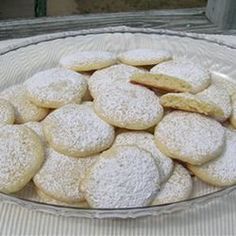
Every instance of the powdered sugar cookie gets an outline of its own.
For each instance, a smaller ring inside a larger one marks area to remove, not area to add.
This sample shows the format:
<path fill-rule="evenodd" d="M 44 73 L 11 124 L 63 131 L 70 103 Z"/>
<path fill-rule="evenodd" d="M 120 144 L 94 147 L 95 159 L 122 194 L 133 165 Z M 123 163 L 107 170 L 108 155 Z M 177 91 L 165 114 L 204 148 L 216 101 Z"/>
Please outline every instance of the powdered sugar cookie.
<path fill-rule="evenodd" d="M 152 78 L 149 79 L 158 80 L 162 86 L 158 86 L 158 82 L 155 87 L 169 91 L 178 92 L 184 92 L 197 93 L 203 90 L 209 86 L 211 81 L 210 74 L 205 68 L 190 61 L 182 59 L 175 59 L 177 60 L 168 61 L 155 66 L 150 70 Z"/>
<path fill-rule="evenodd" d="M 46 144 L 46 140 L 43 132 L 43 126 L 41 122 L 27 122 L 23 124 L 25 126 L 31 129 L 38 135 L 40 139 L 43 144 Z"/>
<path fill-rule="evenodd" d="M 30 102 L 26 96 L 26 91 L 23 85 L 16 85 L 6 89 L 0 93 L 0 98 L 6 99 L 7 100 L 13 105 L 15 112 L 15 122 L 21 124 L 19 123 L 24 123 L 30 121 L 39 121 L 43 119 L 48 113 L 48 109 L 39 107 Z"/>
<path fill-rule="evenodd" d="M 166 115 L 162 120 L 157 126 L 155 130 L 155 138 L 158 148 L 164 153 L 168 156 L 195 165 L 199 165 L 216 158 L 222 153 L 225 142 L 225 131 L 222 125 L 218 122 L 213 119 L 196 113 L 192 113 L 179 111 L 175 111 Z"/>
<path fill-rule="evenodd" d="M 38 106 L 42 107 L 53 108 L 57 108 L 70 103 L 80 103 L 83 96 L 84 96 L 87 89 L 87 82 L 84 77 L 84 76 L 75 72 L 61 68 L 53 68 L 48 70 L 42 71 L 37 73 L 30 78 L 24 82 L 26 88 L 27 94 L 28 99 Z"/>
<path fill-rule="evenodd" d="M 81 183 L 81 190 L 85 193 L 85 198 L 91 207 L 102 208 L 114 208 L 139 207 L 149 205 L 156 195 L 159 189 L 160 182 L 158 169 L 152 156 L 151 153 L 148 152 L 135 146 L 116 146 L 101 154 L 97 162 L 89 169 Z"/>
<path fill-rule="evenodd" d="M 3 124 L 13 124 L 15 119 L 15 115 L 14 108 L 11 104 L 11 103 L 4 99 L 0 99 L 0 123 Z"/>
<path fill-rule="evenodd" d="M 226 129 L 226 145 L 224 150 L 222 154 L 216 159 L 199 166 L 188 165 L 188 168 L 199 178 L 205 182 L 217 186 L 227 186 L 231 185 L 236 184 L 236 155 L 235 157 L 236 149 L 236 132 L 231 130 Z"/>
<path fill-rule="evenodd" d="M 119 83 L 117 82 L 116 86 L 106 90 L 101 94 L 95 98 L 94 103 L 94 108 L 97 114 L 103 119 L 107 122 L 115 126 L 128 129 L 140 130 L 147 129 L 153 126 L 159 122 L 162 117 L 163 113 L 163 109 L 159 102 L 159 98 L 151 91 L 147 89 L 140 86 L 128 84 Z"/>
<path fill-rule="evenodd" d="M 116 63 L 116 58 L 115 54 L 112 53 L 107 51 L 79 51 L 72 54 L 65 56 L 61 58 L 59 63 L 64 67 L 75 71 L 88 71 L 100 69 L 106 67 L 107 67 Z"/>
<path fill-rule="evenodd" d="M 134 84 L 137 84 L 150 88 L 155 91 L 155 93 L 159 96 L 169 91 L 181 92 L 190 91 L 191 89 L 191 85 L 185 81 L 177 79 L 176 78 L 160 74 L 155 74 L 147 72 L 143 72 L 141 73 L 137 73 L 133 74 L 130 78 L 130 82 Z"/>
<path fill-rule="evenodd" d="M 45 161 L 42 167 L 37 174 L 33 178 L 35 185 L 42 191 L 49 196 L 57 200 L 62 201 L 69 203 L 78 202 L 84 200 L 83 194 L 79 189 L 79 184 L 86 170 L 89 166 L 95 162 L 96 156 L 81 158 L 66 156 L 55 151 L 51 148 L 46 148 L 45 155 Z"/>
<path fill-rule="evenodd" d="M 41 190 L 39 188 L 35 188 L 36 190 L 36 192 L 39 198 L 39 201 L 42 202 L 55 205 L 67 206 L 71 207 L 82 208 L 89 208 L 89 206 L 87 202 L 85 201 L 78 202 L 72 203 L 68 203 L 60 201 L 57 200 L 51 197 L 46 194 Z"/>
<path fill-rule="evenodd" d="M 232 112 L 230 118 L 230 123 L 234 126 L 232 127 L 236 128 L 236 94 L 232 96 Z"/>
<path fill-rule="evenodd" d="M 114 128 L 110 125 L 105 122 L 97 116 L 93 110 L 92 102 L 87 102 L 84 104 L 79 105 L 75 104 L 70 104 L 60 108 L 56 110 L 49 114 L 43 122 L 43 128 L 46 138 L 50 145 L 57 151 L 66 155 L 80 157 L 86 156 L 97 153 L 106 149 L 111 145 L 114 139 Z"/>
<path fill-rule="evenodd" d="M 160 99 L 160 103 L 165 107 L 200 113 L 211 116 L 220 121 L 224 121 L 229 118 L 232 109 L 231 104 L 230 96 L 228 95 L 227 91 L 214 85 L 210 85 L 206 90 L 195 95 L 188 93 L 170 93 L 163 95 Z"/>
<path fill-rule="evenodd" d="M 206 102 L 212 103 L 221 110 L 223 114 L 217 115 L 216 113 L 213 117 L 222 122 L 229 118 L 231 114 L 232 110 L 231 100 L 230 96 L 227 91 L 227 90 L 217 85 L 215 85 L 213 84 L 203 91 L 197 94 L 197 97 Z"/>
<path fill-rule="evenodd" d="M 176 163 L 172 174 L 168 180 L 167 181 L 167 182 L 162 185 L 160 191 L 157 195 L 155 199 L 153 200 L 152 205 L 166 204 L 169 203 L 181 201 L 189 198 L 192 192 L 193 186 L 193 182 L 190 173 L 181 165 Z"/>
<path fill-rule="evenodd" d="M 144 71 L 135 67 L 122 64 L 117 64 L 119 65 L 114 65 L 104 69 L 96 71 L 93 74 L 90 78 L 88 82 L 89 89 L 91 94 L 94 98 L 99 95 L 103 93 L 103 91 L 107 89 L 107 88 L 114 87 L 116 82 L 130 83 L 129 82 L 130 78 L 133 74 L 137 73 L 141 73 Z"/>
<path fill-rule="evenodd" d="M 113 144 L 113 146 L 127 145 L 135 145 L 141 148 L 150 152 L 155 160 L 158 167 L 159 167 L 160 179 L 161 183 L 165 182 L 168 179 L 172 172 L 173 166 L 173 161 L 168 157 L 164 154 L 160 152 L 155 143 L 153 135 L 149 133 L 140 131 L 128 131 L 130 132 L 126 132 L 118 134 Z"/>
<path fill-rule="evenodd" d="M 130 65 L 137 66 L 153 65 L 158 64 L 164 61 L 170 60 L 171 58 L 172 57 L 170 52 L 165 50 L 145 49 L 133 49 L 135 50 L 130 50 L 119 54 L 118 57 L 118 58 L 122 63 Z"/>
<path fill-rule="evenodd" d="M 40 167 L 44 159 L 44 153 L 42 145 L 37 135 L 29 129 L 25 127 L 16 125 L 6 125 L 0 127 L 0 134 L 1 132 L 0 141 L 0 192 L 11 193 L 16 192 L 23 188 L 31 179 L 36 173 Z"/>

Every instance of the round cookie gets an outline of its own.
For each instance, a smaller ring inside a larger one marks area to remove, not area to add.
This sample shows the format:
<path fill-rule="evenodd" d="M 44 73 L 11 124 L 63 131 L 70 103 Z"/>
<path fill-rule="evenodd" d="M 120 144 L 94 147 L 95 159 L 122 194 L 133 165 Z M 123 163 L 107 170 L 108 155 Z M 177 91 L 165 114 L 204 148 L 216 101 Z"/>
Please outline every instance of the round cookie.
<path fill-rule="evenodd" d="M 51 197 L 46 194 L 41 190 L 38 188 L 36 188 L 36 192 L 38 196 L 40 202 L 46 203 L 49 204 L 65 206 L 80 208 L 89 208 L 89 206 L 87 202 L 86 201 L 71 203 L 70 204 L 65 202 L 59 201 Z"/>
<path fill-rule="evenodd" d="M 167 61 L 153 67 L 150 71 L 153 75 L 156 80 L 162 80 L 165 85 L 164 89 L 168 91 L 179 92 L 189 92 L 194 94 L 199 92 L 203 90 L 209 86 L 211 81 L 210 74 L 205 68 L 190 61 L 183 59 L 177 59 L 175 60 Z M 156 87 L 162 89 L 162 87 Z"/>
<path fill-rule="evenodd" d="M 28 99 L 37 105 L 41 107 L 52 108 L 57 108 L 70 103 L 80 103 L 87 89 L 87 82 L 83 75 L 72 71 L 61 68 L 53 68 L 48 70 L 42 71 L 37 73 L 23 83 L 26 89 Z"/>
<path fill-rule="evenodd" d="M 168 156 L 194 165 L 200 165 L 206 162 L 214 159 L 218 157 L 223 151 L 225 143 L 225 131 L 222 125 L 218 122 L 213 119 L 196 113 L 192 113 L 179 111 L 175 111 L 166 115 L 162 120 L 156 127 L 154 136 L 155 136 L 156 143 L 159 149 Z"/>
<path fill-rule="evenodd" d="M 123 52 L 118 55 L 118 58 L 122 63 L 135 66 L 140 66 L 153 65 L 158 64 L 164 61 L 170 60 L 172 57 L 171 53 L 168 51 L 164 50 L 148 49 L 143 48 L 141 49 L 136 49 Z"/>
<path fill-rule="evenodd" d="M 203 181 L 216 186 L 227 186 L 231 185 L 236 184 L 236 132 L 231 130 L 226 129 L 226 144 L 223 153 L 216 159 L 206 163 L 200 166 L 188 165 L 187 166 L 195 175 Z"/>
<path fill-rule="evenodd" d="M 46 141 L 43 130 L 43 126 L 41 122 L 26 122 L 28 123 L 24 123 L 23 126 L 25 126 L 29 128 L 35 132 L 39 137 L 42 143 L 45 144 L 46 144 Z"/>
<path fill-rule="evenodd" d="M 114 139 L 114 128 L 98 117 L 93 110 L 92 102 L 87 102 L 80 105 L 74 104 L 70 104 L 60 108 L 56 110 L 49 114 L 43 122 L 43 128 L 45 136 L 51 147 L 52 147 L 57 151 L 66 155 L 79 157 L 83 157 L 100 152 L 110 147 Z"/>
<path fill-rule="evenodd" d="M 79 51 L 72 54 L 65 56 L 61 57 L 60 62 L 58 63 L 64 67 L 71 70 L 84 72 L 82 71 L 88 71 L 100 69 L 106 67 L 107 67 L 116 63 L 116 58 L 115 54 L 112 53 L 107 51 Z"/>
<path fill-rule="evenodd" d="M 200 113 L 210 116 L 222 122 L 229 118 L 232 109 L 230 97 L 226 90 L 215 85 L 212 85 L 203 91 L 195 95 L 188 93 L 169 93 L 164 95 L 160 98 L 160 102 L 163 107 L 171 108 Z"/>
<path fill-rule="evenodd" d="M 142 130 L 147 129 L 153 126 L 159 122 L 162 117 L 163 113 L 163 109 L 159 102 L 159 98 L 151 91 L 147 89 L 137 85 L 119 83 L 117 82 L 116 86 L 102 92 L 103 93 L 96 97 L 94 101 L 94 108 L 97 114 L 104 120 L 110 124 L 118 127 L 123 128 L 135 130 Z"/>
<path fill-rule="evenodd" d="M 152 205 L 166 204 L 180 201 L 185 200 L 189 198 L 192 192 L 193 186 L 193 182 L 190 173 L 181 165 L 176 163 L 172 174 L 168 180 L 161 187 L 160 191 L 157 195 L 155 199 L 153 200 Z"/>
<path fill-rule="evenodd" d="M 84 175 L 86 169 L 96 161 L 96 156 L 81 158 L 72 157 L 61 154 L 48 147 L 45 152 L 45 161 L 38 173 L 34 176 L 33 180 L 36 186 L 42 191 L 49 196 L 57 200 L 69 203 L 84 201 L 84 197 L 83 193 L 79 189 L 79 184 Z"/>
<path fill-rule="evenodd" d="M 217 114 L 213 115 L 214 118 L 222 122 L 223 122 L 229 118 L 231 114 L 232 110 L 231 99 L 229 94 L 226 89 L 223 88 L 218 85 L 214 85 L 214 84 L 208 87 L 208 88 L 197 94 L 197 97 L 201 99 L 203 101 L 208 102 L 213 104 L 217 107 L 222 111 L 220 115 Z"/>
<path fill-rule="evenodd" d="M 202 100 L 196 95 L 195 95 L 188 93 L 167 93 L 160 98 L 160 102 L 163 107 L 186 111 L 194 112 L 206 115 L 213 116 L 221 116 L 223 115 L 223 111 L 217 106 L 211 102 Z"/>
<path fill-rule="evenodd" d="M 13 105 L 15 112 L 15 122 L 19 124 L 31 121 L 39 121 L 43 119 L 48 113 L 48 109 L 39 107 L 30 102 L 26 96 L 26 91 L 24 86 L 22 85 L 16 85 L 6 89 L 0 93 L 0 98 L 6 99 L 7 100 Z"/>
<path fill-rule="evenodd" d="M 160 152 L 155 143 L 154 136 L 151 134 L 146 132 L 140 131 L 131 131 L 127 132 L 124 132 L 117 135 L 115 140 L 113 144 L 113 146 L 127 145 L 135 145 L 145 150 L 150 152 L 155 160 L 158 167 L 159 167 L 160 181 L 162 183 L 166 181 L 170 176 L 172 172 L 173 168 L 173 161 L 168 157 L 164 154 Z"/>
<path fill-rule="evenodd" d="M 11 103 L 4 99 L 0 99 L 0 124 L 13 124 L 15 120 L 15 113 L 14 108 L 11 104 Z"/>
<path fill-rule="evenodd" d="M 81 190 L 84 192 L 85 198 L 91 207 L 100 208 L 115 208 L 138 207 L 146 206 L 150 204 L 158 192 L 160 182 L 158 169 L 152 156 L 150 153 L 136 146 L 116 146 L 118 147 L 113 147 L 107 151 L 103 152 L 96 163 L 89 169 L 81 183 Z"/>
<path fill-rule="evenodd" d="M 114 84 L 118 82 L 122 82 L 125 84 L 129 83 L 130 77 L 134 74 L 143 72 L 143 70 L 137 68 L 132 66 L 121 64 L 117 64 L 119 65 L 114 65 L 104 69 L 94 72 L 88 81 L 88 84 L 91 95 L 95 98 L 97 96 L 98 96 L 103 93 L 103 91 L 111 87 L 114 87 Z"/>
<path fill-rule="evenodd" d="M 31 179 L 36 173 L 39 169 L 44 160 L 44 151 L 41 143 L 38 137 L 34 132 L 27 128 L 22 126 L 16 125 L 6 125 L 0 127 L 0 153 L 1 151 L 0 160 L 0 192 L 9 193 L 17 192 L 23 188 Z"/>

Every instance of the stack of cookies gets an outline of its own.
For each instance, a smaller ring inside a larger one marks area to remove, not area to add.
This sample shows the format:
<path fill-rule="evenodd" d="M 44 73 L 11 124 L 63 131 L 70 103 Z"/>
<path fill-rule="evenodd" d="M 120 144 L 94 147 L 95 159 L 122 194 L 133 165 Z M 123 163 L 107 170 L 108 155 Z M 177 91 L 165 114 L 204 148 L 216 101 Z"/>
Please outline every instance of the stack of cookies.
<path fill-rule="evenodd" d="M 212 81 L 210 72 L 200 65 L 183 58 L 175 58 L 168 50 L 136 49 L 116 54 L 105 51 L 79 51 L 61 58 L 57 67 L 36 73 L 22 84 L 9 87 L 0 93 L 0 193 L 16 193 L 26 187 L 29 182 L 33 181 L 36 192 L 42 201 L 55 204 L 90 208 L 128 208 L 171 203 L 191 198 L 193 187 L 193 176 L 210 185 L 222 187 L 236 184 L 236 125 L 236 96 Z"/>

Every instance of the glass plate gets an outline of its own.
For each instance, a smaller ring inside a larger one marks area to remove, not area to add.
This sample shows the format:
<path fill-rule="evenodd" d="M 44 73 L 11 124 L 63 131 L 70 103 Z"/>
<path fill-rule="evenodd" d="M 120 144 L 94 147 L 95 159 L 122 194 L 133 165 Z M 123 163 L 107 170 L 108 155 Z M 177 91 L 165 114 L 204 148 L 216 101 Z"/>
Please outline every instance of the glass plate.
<path fill-rule="evenodd" d="M 3 89 L 14 84 L 21 83 L 36 72 L 56 66 L 61 56 L 76 50 L 109 50 L 117 53 L 128 49 L 141 48 L 145 48 L 166 49 L 172 52 L 175 57 L 183 57 L 188 58 L 197 63 L 200 63 L 210 69 L 214 83 L 219 83 L 228 90 L 231 95 L 236 89 L 236 54 L 236 48 L 218 41 L 210 39 L 206 36 L 168 31 L 164 30 L 142 29 L 122 27 L 85 30 L 40 36 L 29 39 L 4 49 L 0 50 L 0 87 Z M 0 200 L 19 205 L 31 209 L 64 216 L 86 217 L 93 218 L 134 218 L 142 216 L 155 215 L 159 215 L 165 213 L 170 213 L 195 207 L 199 207 L 208 202 L 217 199 L 221 199 L 236 190 L 236 186 L 224 188 L 211 187 L 194 178 L 194 188 L 192 198 L 184 201 L 154 206 L 120 209 L 88 209 L 42 203 L 35 195 L 34 190 L 31 183 L 18 193 L 13 195 L 9 195 L 0 193 Z"/>

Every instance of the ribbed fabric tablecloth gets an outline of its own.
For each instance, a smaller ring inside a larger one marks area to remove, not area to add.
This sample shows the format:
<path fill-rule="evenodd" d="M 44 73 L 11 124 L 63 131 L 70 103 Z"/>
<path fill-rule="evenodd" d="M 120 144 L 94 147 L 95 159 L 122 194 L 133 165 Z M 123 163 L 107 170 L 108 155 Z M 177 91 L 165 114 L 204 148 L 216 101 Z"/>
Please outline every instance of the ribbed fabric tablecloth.
<path fill-rule="evenodd" d="M 116 219 L 105 219 L 101 220 L 95 219 L 70 218 L 60 217 L 44 213 L 37 212 L 5 203 L 0 203 L 0 236 L 13 235 L 45 235 L 70 236 L 77 235 L 84 236 L 91 235 L 95 236 L 120 235 L 130 235 L 128 236 L 137 235 L 143 236 L 160 235 L 183 235 L 211 235 L 213 236 L 236 235 L 236 193 L 231 195 L 198 208 L 176 213 L 172 215 L 164 215 L 156 217 L 146 217 L 135 219 L 122 220 Z M 236 46 L 236 36 L 229 36 L 215 35 L 210 37 L 222 40 L 225 42 Z M 5 47 L 13 42 L 17 42 L 20 40 L 9 40 L 7 41 L 0 41 L 0 48 Z"/>

